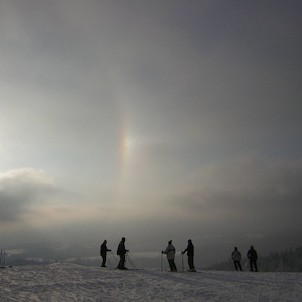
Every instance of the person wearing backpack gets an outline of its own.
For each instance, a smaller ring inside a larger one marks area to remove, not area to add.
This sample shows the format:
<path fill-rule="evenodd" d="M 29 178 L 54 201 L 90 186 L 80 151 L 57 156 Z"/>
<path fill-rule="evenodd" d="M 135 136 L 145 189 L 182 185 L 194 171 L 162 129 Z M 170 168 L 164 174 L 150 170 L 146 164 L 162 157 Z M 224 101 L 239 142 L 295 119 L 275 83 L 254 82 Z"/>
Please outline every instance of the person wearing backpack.
<path fill-rule="evenodd" d="M 125 266 L 126 257 L 126 253 L 130 251 L 125 248 L 125 241 L 127 240 L 123 236 L 118 246 L 117 253 L 117 254 L 120 258 L 119 264 L 118 265 L 118 269 L 122 270 L 126 270 L 127 268 Z"/>

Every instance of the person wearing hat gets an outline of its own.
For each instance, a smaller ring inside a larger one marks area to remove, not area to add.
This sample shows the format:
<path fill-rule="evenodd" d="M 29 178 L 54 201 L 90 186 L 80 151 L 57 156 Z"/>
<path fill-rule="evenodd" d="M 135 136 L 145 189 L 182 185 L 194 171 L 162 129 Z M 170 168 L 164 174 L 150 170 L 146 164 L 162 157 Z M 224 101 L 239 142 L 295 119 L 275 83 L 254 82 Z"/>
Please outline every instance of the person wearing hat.
<path fill-rule="evenodd" d="M 193 262 L 194 254 L 194 245 L 192 244 L 192 240 L 190 239 L 189 238 L 187 248 L 181 253 L 183 254 L 187 252 L 188 262 L 189 267 L 189 271 L 194 272 L 196 272 L 194 265 L 194 260 Z"/>
<path fill-rule="evenodd" d="M 162 253 L 167 255 L 167 259 L 170 267 L 170 269 L 172 272 L 176 272 L 177 271 L 177 267 L 176 267 L 174 259 L 175 259 L 175 248 L 172 243 L 172 240 L 170 240 L 166 249 L 164 250 L 166 251 L 162 251 Z"/>

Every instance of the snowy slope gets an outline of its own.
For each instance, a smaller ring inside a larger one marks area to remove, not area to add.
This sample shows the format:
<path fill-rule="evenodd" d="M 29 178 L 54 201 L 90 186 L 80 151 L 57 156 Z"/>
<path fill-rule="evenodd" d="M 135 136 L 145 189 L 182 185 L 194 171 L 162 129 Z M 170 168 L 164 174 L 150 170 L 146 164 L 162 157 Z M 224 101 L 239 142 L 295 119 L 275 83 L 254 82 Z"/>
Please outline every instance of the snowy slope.
<path fill-rule="evenodd" d="M 177 273 L 164 272 L 149 269 L 132 271 L 106 270 L 95 267 L 88 267 L 71 264 L 57 264 L 42 266 L 31 266 L 0 269 L 0 301 L 230 301 L 234 302 L 239 301 L 252 302 L 257 301 L 302 301 L 302 273 L 266 273 L 203 271 L 192 273 L 187 272 Z"/>

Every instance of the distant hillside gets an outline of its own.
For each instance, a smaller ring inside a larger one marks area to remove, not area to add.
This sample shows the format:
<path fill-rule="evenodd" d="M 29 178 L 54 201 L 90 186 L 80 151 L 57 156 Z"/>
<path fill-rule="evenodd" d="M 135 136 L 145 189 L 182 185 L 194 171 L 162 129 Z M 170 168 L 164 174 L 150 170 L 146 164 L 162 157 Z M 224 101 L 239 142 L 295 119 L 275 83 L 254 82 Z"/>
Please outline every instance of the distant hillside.
<path fill-rule="evenodd" d="M 298 247 L 295 249 L 291 249 L 280 252 L 272 252 L 268 255 L 264 256 L 258 255 L 258 267 L 260 271 L 271 272 L 302 272 L 302 247 Z M 212 265 L 205 269 L 214 270 L 234 270 L 233 260 L 229 259 L 228 261 L 223 262 Z M 244 271 L 249 270 L 249 264 L 248 259 L 244 258 L 241 262 Z"/>

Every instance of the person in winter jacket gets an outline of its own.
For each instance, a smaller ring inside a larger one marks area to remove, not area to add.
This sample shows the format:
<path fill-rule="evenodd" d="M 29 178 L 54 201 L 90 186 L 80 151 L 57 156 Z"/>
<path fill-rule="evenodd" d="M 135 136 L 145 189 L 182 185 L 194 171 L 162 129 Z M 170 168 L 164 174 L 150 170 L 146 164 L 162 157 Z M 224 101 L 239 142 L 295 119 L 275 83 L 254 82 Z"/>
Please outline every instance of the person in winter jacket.
<path fill-rule="evenodd" d="M 112 251 L 111 250 L 107 248 L 107 240 L 104 240 L 104 241 L 101 246 L 100 249 L 100 254 L 103 260 L 102 261 L 102 265 L 100 266 L 105 267 L 106 267 L 106 263 L 107 253 L 108 251 Z"/>
<path fill-rule="evenodd" d="M 119 264 L 118 265 L 118 269 L 124 270 L 128 268 L 125 267 L 126 255 L 126 253 L 130 251 L 125 248 L 125 237 L 122 237 L 122 238 L 118 246 L 117 253 L 117 254 L 120 258 Z"/>
<path fill-rule="evenodd" d="M 238 268 L 241 272 L 242 271 L 241 262 L 240 264 L 241 258 L 241 254 L 238 250 L 237 247 L 234 247 L 234 250 L 231 255 L 232 260 L 233 260 L 236 271 L 238 271 Z"/>
<path fill-rule="evenodd" d="M 176 252 L 175 248 L 172 243 L 172 240 L 170 240 L 166 249 L 164 250 L 166 251 L 162 251 L 162 253 L 167 255 L 167 259 L 170 267 L 170 269 L 172 272 L 176 272 L 177 271 L 177 267 L 176 267 L 174 259 L 175 259 L 175 252 Z"/>
<path fill-rule="evenodd" d="M 252 245 L 250 248 L 250 249 L 247 254 L 247 257 L 250 261 L 250 271 L 253 271 L 258 272 L 257 263 L 258 256 L 256 251 Z"/>
<path fill-rule="evenodd" d="M 189 238 L 187 248 L 181 253 L 183 254 L 187 252 L 188 262 L 189 267 L 189 271 L 195 272 L 196 271 L 194 265 L 194 245 L 192 244 L 192 240 L 190 239 Z"/>

